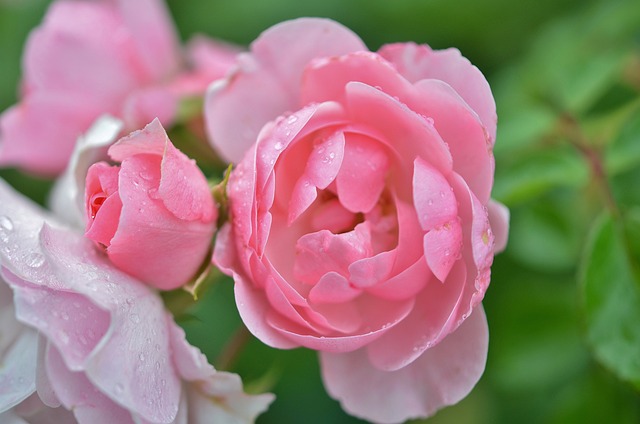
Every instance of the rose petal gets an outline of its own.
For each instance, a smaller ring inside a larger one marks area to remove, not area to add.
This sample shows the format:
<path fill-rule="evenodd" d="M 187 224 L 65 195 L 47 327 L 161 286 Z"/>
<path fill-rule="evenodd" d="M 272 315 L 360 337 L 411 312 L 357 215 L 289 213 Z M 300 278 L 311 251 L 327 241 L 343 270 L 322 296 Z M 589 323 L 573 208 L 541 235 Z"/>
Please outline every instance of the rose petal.
<path fill-rule="evenodd" d="M 491 142 L 495 141 L 497 116 L 495 103 L 488 83 L 480 71 L 461 55 L 459 50 L 452 48 L 444 50 L 435 51 L 425 45 L 417 45 L 413 43 L 397 43 L 383 46 L 378 53 L 392 62 L 403 76 L 412 82 L 424 79 L 437 79 L 445 82 L 454 88 L 476 112 L 487 129 Z"/>
<path fill-rule="evenodd" d="M 367 223 L 359 224 L 350 232 L 339 234 L 333 234 L 327 230 L 307 234 L 300 238 L 296 244 L 296 256 L 294 264 L 294 276 L 299 280 L 309 284 L 314 284 L 327 272 L 334 271 L 344 276 L 348 276 L 348 268 L 350 264 L 360 259 L 368 257 L 371 253 L 370 231 Z"/>
<path fill-rule="evenodd" d="M 457 215 L 457 202 L 452 188 L 445 177 L 434 167 L 423 159 L 419 157 L 414 160 L 413 189 L 413 197 L 414 203 L 420 224 L 423 230 L 428 231 L 454 220 Z"/>
<path fill-rule="evenodd" d="M 283 349 L 289 349 L 300 345 L 288 339 L 266 322 L 265 317 L 271 308 L 263 291 L 254 289 L 244 278 L 237 274 L 233 275 L 235 283 L 234 287 L 235 293 L 236 304 L 241 317 L 244 324 L 253 335 L 264 343 L 272 347 Z"/>
<path fill-rule="evenodd" d="M 91 93 L 96 100 L 94 104 L 102 104 L 103 111 L 113 112 L 126 93 L 132 91 L 138 83 L 139 76 L 135 69 L 135 57 L 131 57 L 130 39 L 126 37 L 129 32 L 116 8 L 107 3 L 83 3 L 63 2 L 53 3 L 47 14 L 44 24 L 30 35 L 25 51 L 24 65 L 27 81 L 30 87 L 35 87 L 52 92 Z M 126 34 L 118 39 L 114 39 L 114 34 Z"/>
<path fill-rule="evenodd" d="M 488 211 L 490 224 L 494 237 L 494 253 L 498 253 L 504 250 L 506 247 L 508 239 L 509 227 L 509 209 L 504 205 L 491 199 L 488 204 Z"/>
<path fill-rule="evenodd" d="M 467 279 L 467 271 L 463 262 L 457 261 L 444 284 L 434 279 L 430 279 L 424 289 L 416 295 L 416 304 L 410 315 L 388 332 L 380 339 L 368 346 L 369 362 L 380 370 L 395 371 L 407 366 L 422 354 L 426 350 L 437 344 L 456 328 L 458 322 L 456 313 Z"/>
<path fill-rule="evenodd" d="M 374 141 L 364 136 L 350 133 L 347 137 L 342 164 L 336 180 L 339 201 L 344 207 L 354 213 L 367 213 L 375 206 L 385 186 L 386 174 L 389 167 L 389 161 L 383 148 Z"/>
<path fill-rule="evenodd" d="M 76 140 L 101 112 L 97 104 L 90 99 L 70 93 L 64 96 L 44 93 L 33 93 L 22 101 L 22 103 L 7 110 L 0 115 L 0 166 L 18 166 L 31 172 L 46 175 L 54 175 L 64 171 Z M 82 104 L 82 108 L 78 108 L 77 104 Z"/>
<path fill-rule="evenodd" d="M 417 157 L 430 158 L 430 163 L 440 172 L 446 175 L 452 168 L 452 157 L 445 143 L 432 125 L 423 117 L 408 108 L 397 100 L 383 92 L 372 87 L 358 82 L 349 82 L 346 89 L 346 101 L 349 114 L 354 121 L 368 128 L 375 128 L 379 133 L 379 137 L 374 137 L 386 144 L 391 151 L 396 152 L 399 160 L 409 163 Z M 411 172 L 407 169 L 397 177 L 396 186 L 400 192 L 404 185 L 409 189 Z M 394 142 L 401 133 L 403 142 Z M 403 198 L 405 193 L 399 193 Z"/>
<path fill-rule="evenodd" d="M 157 0 L 140 0 L 133 2 L 126 0 L 117 0 L 117 6 L 128 29 L 131 33 L 132 41 L 136 46 L 137 53 L 146 73 L 154 80 L 161 80 L 176 72 L 180 63 L 180 55 L 177 34 L 164 2 Z"/>
<path fill-rule="evenodd" d="M 2 324 L 3 332 L 9 330 L 13 327 L 17 327 L 21 330 L 11 342 L 5 344 L 5 340 L 0 339 L 3 344 L 0 359 L 1 366 L 0 371 L 0 411 L 5 411 L 20 403 L 34 392 L 36 388 L 37 333 L 31 329 L 24 327 L 12 318 L 12 323 L 3 318 Z M 0 279 L 0 287 L 5 285 Z"/>
<path fill-rule="evenodd" d="M 289 225 L 308 208 L 317 196 L 317 192 L 316 188 L 325 189 L 330 183 L 334 181 L 339 171 L 342 164 L 345 151 L 345 140 L 344 135 L 340 132 L 335 132 L 326 139 L 318 143 L 314 144 L 313 149 L 307 160 L 306 167 L 304 173 L 295 185 L 289 205 Z"/>
<path fill-rule="evenodd" d="M 50 380 L 55 391 L 65 408 L 73 411 L 78 422 L 89 422 L 97 424 L 124 423 L 122 424 L 134 423 L 130 413 L 118 405 L 98 390 L 87 378 L 84 373 L 68 370 L 62 357 L 55 348 L 50 347 L 46 355 L 46 364 Z"/>
<path fill-rule="evenodd" d="M 395 423 L 418 417 L 423 418 L 433 415 L 439 408 L 459 402 L 470 392 L 484 371 L 486 361 L 488 344 L 488 331 L 484 312 L 480 309 L 474 312 L 457 331 L 451 334 L 439 344 L 426 351 L 412 364 L 396 371 L 390 372 L 378 370 L 369 363 L 366 348 L 349 353 L 321 353 L 320 358 L 323 381 L 330 395 L 340 401 L 343 408 L 351 415 L 381 423 Z"/>
<path fill-rule="evenodd" d="M 434 228 L 424 235 L 424 248 L 425 258 L 431 270 L 440 281 L 444 282 L 456 261 L 460 259 L 463 245 L 463 236 L 459 218 L 456 218 L 439 227 Z"/>
<path fill-rule="evenodd" d="M 349 82 L 356 81 L 374 87 L 391 96 L 402 98 L 412 89 L 411 84 L 399 74 L 393 66 L 378 54 L 367 51 L 358 51 L 343 56 L 331 57 L 316 56 L 312 62 L 308 65 L 303 76 L 301 94 L 302 104 L 332 100 L 341 102 L 345 101 L 345 89 Z"/>
<path fill-rule="evenodd" d="M 416 83 L 414 96 L 408 103 L 411 108 L 433 120 L 434 125 L 438 132 L 447 143 L 454 161 L 453 169 L 465 179 L 476 195 L 484 204 L 488 201 L 493 183 L 494 167 L 494 160 L 492 152 L 492 145 L 488 142 L 486 132 L 476 114 L 450 86 L 438 80 L 423 80 Z"/>
<path fill-rule="evenodd" d="M 341 275 L 335 272 L 329 272 L 324 274 L 311 290 L 309 294 L 309 301 L 316 303 L 341 303 L 351 301 L 360 294 L 362 291 L 349 285 L 349 281 Z"/>
<path fill-rule="evenodd" d="M 225 81 L 219 82 L 210 88 L 206 101 L 206 112 L 207 128 L 212 144 L 225 160 L 238 163 L 252 144 L 256 141 L 260 129 L 269 121 L 274 119 L 285 111 L 299 109 L 298 87 L 304 67 L 313 57 L 344 54 L 348 52 L 366 49 L 361 40 L 348 29 L 330 20 L 313 18 L 302 18 L 277 25 L 264 32 L 251 46 L 252 55 L 240 55 L 238 69 Z M 286 50 L 281 49 L 283 45 L 287 46 Z"/>
<path fill-rule="evenodd" d="M 80 227 L 85 226 L 84 200 L 86 175 L 91 165 L 106 158 L 106 150 L 116 139 L 122 128 L 122 121 L 105 114 L 97 120 L 83 136 L 79 137 L 64 174 L 56 181 L 48 202 L 52 211 L 69 225 Z"/>

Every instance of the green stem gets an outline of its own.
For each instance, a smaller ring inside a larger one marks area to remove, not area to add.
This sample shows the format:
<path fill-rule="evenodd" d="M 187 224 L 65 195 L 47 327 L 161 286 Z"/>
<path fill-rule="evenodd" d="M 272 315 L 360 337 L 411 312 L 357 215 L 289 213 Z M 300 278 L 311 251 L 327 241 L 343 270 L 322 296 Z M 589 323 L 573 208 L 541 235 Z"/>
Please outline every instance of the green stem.
<path fill-rule="evenodd" d="M 243 349 L 251 338 L 251 334 L 243 323 L 241 324 L 224 347 L 222 351 L 218 356 L 215 364 L 217 369 L 222 370 L 229 370 L 234 365 Z"/>
<path fill-rule="evenodd" d="M 588 163 L 593 177 L 602 194 L 605 205 L 615 219 L 620 218 L 621 214 L 618 206 L 608 181 L 608 177 L 602 159 L 602 155 L 601 151 L 591 145 L 583 133 L 576 119 L 572 115 L 564 114 L 561 119 L 561 133 L 566 136 L 569 142 L 578 150 Z"/>

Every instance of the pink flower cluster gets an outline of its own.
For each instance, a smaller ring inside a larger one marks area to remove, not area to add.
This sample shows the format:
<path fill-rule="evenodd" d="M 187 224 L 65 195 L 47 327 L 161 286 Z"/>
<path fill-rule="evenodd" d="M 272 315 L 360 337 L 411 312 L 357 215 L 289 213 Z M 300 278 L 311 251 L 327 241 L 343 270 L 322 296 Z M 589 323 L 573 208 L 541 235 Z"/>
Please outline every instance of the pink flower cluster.
<path fill-rule="evenodd" d="M 348 413 L 378 423 L 394 423 L 428 415 L 465 397 L 483 374 L 488 346 L 488 328 L 481 302 L 488 287 L 493 256 L 507 244 L 508 210 L 490 199 L 494 172 L 493 148 L 497 121 L 494 99 L 483 74 L 455 49 L 439 51 L 411 43 L 389 44 L 371 53 L 358 36 L 334 21 L 308 18 L 285 22 L 266 30 L 245 53 L 227 45 L 198 37 L 183 53 L 165 7 L 159 0 L 57 0 L 52 4 L 42 25 L 31 34 L 25 51 L 22 100 L 0 116 L 0 165 L 17 167 L 42 175 L 61 175 L 51 198 L 53 213 L 45 211 L 0 181 L 0 421 L 33 423 L 228 423 L 251 422 L 273 401 L 272 394 L 246 395 L 239 376 L 214 370 L 197 348 L 190 345 L 157 291 L 178 289 L 194 281 L 212 264 L 234 278 L 236 303 L 244 324 L 260 341 L 277 348 L 307 347 L 319 351 L 324 386 Z M 224 161 L 235 163 L 220 204 L 216 204 L 207 176 L 169 138 L 165 129 L 184 118 L 177 111 L 190 97 L 203 100 L 208 143 Z"/>

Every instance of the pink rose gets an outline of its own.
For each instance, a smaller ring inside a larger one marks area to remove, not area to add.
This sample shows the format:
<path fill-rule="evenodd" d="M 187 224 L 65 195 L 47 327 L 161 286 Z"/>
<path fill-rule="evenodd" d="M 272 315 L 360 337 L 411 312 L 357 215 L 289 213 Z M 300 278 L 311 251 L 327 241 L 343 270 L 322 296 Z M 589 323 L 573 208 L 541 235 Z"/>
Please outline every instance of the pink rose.
<path fill-rule="evenodd" d="M 111 166 L 104 162 L 96 163 L 89 168 L 86 181 L 85 200 L 87 225 L 85 236 L 105 247 L 109 259 L 118 267 L 148 284 L 163 290 L 174 289 L 188 282 L 207 260 L 218 214 L 206 179 L 195 163 L 174 147 L 157 119 L 142 130 L 121 139 L 108 149 L 109 157 L 121 165 Z"/>
<path fill-rule="evenodd" d="M 55 175 L 64 170 L 76 140 L 98 116 L 108 113 L 124 120 L 128 131 L 136 129 L 158 117 L 164 125 L 170 125 L 177 116 L 180 99 L 195 95 L 202 96 L 209 82 L 224 75 L 234 63 L 236 51 L 213 42 L 197 41 L 190 46 L 183 59 L 176 32 L 162 0 L 113 0 L 81 1 L 59 0 L 52 3 L 42 24 L 29 35 L 23 59 L 22 100 L 0 116 L 0 166 L 16 166 L 38 174 Z"/>
<path fill-rule="evenodd" d="M 281 348 L 303 346 L 320 351 L 323 378 L 329 393 L 340 401 L 347 412 L 377 422 L 387 423 L 431 415 L 439 408 L 459 401 L 472 389 L 484 370 L 489 335 L 481 302 L 488 285 L 494 252 L 506 243 L 507 209 L 490 201 L 494 167 L 492 150 L 496 129 L 495 105 L 486 79 L 457 50 L 433 51 L 426 46 L 399 44 L 384 46 L 378 54 L 367 51 L 358 37 L 333 21 L 303 18 L 267 29 L 252 45 L 251 54 L 241 57 L 238 71 L 211 91 L 207 103 L 208 130 L 216 146 L 228 160 L 238 160 L 257 138 L 231 176 L 228 189 L 232 222 L 219 232 L 213 260 L 235 279 L 236 302 L 243 320 L 253 334 L 270 346 Z"/>
<path fill-rule="evenodd" d="M 65 227 L 55 218 L 12 190 L 4 181 L 0 180 L 0 323 L 3 332 L 0 342 L 0 422 L 43 422 L 93 424 L 126 424 L 141 423 L 204 424 L 213 421 L 224 424 L 250 423 L 274 400 L 271 394 L 252 396 L 244 394 L 239 376 L 214 370 L 200 351 L 187 343 L 184 332 L 173 320 L 156 291 L 117 269 L 79 233 Z"/>

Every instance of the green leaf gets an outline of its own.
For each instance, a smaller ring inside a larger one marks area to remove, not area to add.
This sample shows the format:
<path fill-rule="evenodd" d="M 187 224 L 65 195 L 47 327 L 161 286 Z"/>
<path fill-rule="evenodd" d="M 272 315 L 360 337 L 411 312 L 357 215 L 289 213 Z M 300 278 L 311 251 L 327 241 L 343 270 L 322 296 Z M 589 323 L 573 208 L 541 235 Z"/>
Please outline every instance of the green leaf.
<path fill-rule="evenodd" d="M 534 198 L 554 188 L 565 187 L 580 187 L 588 181 L 589 169 L 585 162 L 579 155 L 577 151 L 570 146 L 556 146 L 548 148 L 544 147 L 534 152 L 525 152 L 513 158 L 505 158 L 496 166 L 496 178 L 493 193 L 493 197 L 510 206 L 516 203 Z"/>
<path fill-rule="evenodd" d="M 610 145 L 606 152 L 605 161 L 605 165 L 608 172 L 613 175 L 629 170 L 636 167 L 640 164 L 640 107 L 635 107 L 630 119 L 629 119 L 616 139 Z"/>
<path fill-rule="evenodd" d="M 579 206 L 584 202 L 579 192 L 568 190 L 560 190 L 552 196 L 545 196 L 543 201 L 534 201 L 512 209 L 510 222 L 510 238 L 508 254 L 519 262 L 531 268 L 552 272 L 573 271 L 581 254 L 584 238 L 584 228 L 592 219 L 586 207 Z"/>
<path fill-rule="evenodd" d="M 583 287 L 588 340 L 597 359 L 621 379 L 628 381 L 640 389 L 640 282 L 634 272 L 633 259 L 626 245 L 623 231 L 616 224 L 610 216 L 604 215 L 594 226 L 583 263 L 583 271 L 581 277 Z M 632 236 L 639 237 L 637 233 Z"/>

